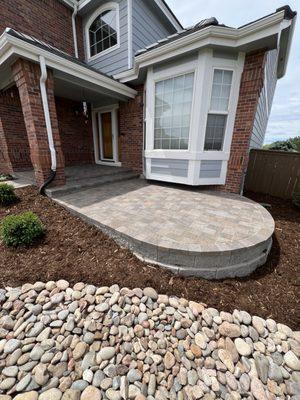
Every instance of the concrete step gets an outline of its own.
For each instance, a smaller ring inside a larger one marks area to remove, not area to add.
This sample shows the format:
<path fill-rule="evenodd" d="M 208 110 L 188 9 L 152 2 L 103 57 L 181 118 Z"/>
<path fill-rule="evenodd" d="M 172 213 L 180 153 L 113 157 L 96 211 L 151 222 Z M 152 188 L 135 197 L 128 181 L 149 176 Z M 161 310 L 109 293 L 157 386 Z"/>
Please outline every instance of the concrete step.
<path fill-rule="evenodd" d="M 66 168 L 65 171 L 66 179 L 68 183 L 72 183 L 87 179 L 100 178 L 106 176 L 114 175 L 118 175 L 130 172 L 132 172 L 131 170 L 123 167 L 116 167 L 104 166 L 96 167 L 92 166 L 92 168 L 87 167 L 83 166 L 76 171 L 72 170 L 71 171 Z"/>
<path fill-rule="evenodd" d="M 62 195 L 73 193 L 81 190 L 95 187 L 99 187 L 108 183 L 116 182 L 125 180 L 136 179 L 139 177 L 139 174 L 133 172 L 127 171 L 120 171 L 117 173 L 113 172 L 113 173 L 99 176 L 95 176 L 88 178 L 86 177 L 82 179 L 74 179 L 67 181 L 66 185 L 46 189 L 47 196 L 52 197 L 58 197 Z"/>

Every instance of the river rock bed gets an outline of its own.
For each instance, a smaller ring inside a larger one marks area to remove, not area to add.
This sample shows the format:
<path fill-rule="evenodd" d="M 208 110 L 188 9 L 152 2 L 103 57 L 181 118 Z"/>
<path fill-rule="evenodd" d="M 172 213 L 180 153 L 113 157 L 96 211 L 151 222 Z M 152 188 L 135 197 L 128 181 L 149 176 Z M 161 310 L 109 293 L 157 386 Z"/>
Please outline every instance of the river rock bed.
<path fill-rule="evenodd" d="M 0 289 L 0 400 L 114 400 L 129 399 L 144 400 L 184 399 L 227 400 L 251 399 L 264 400 L 283 399 L 300 400 L 300 332 L 293 332 L 288 326 L 235 310 L 232 314 L 209 308 L 204 304 L 159 294 L 151 288 L 129 290 L 116 285 L 100 288 L 82 283 L 70 287 L 67 281 L 62 280 L 55 282 L 25 284 L 21 287 Z"/>

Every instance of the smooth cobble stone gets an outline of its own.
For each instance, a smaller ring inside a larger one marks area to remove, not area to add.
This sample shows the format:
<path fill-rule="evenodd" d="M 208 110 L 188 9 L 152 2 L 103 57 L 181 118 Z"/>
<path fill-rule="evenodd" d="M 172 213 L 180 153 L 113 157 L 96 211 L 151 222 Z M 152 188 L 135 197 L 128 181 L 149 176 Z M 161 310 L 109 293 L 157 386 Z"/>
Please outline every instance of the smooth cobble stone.
<path fill-rule="evenodd" d="M 71 287 L 66 281 L 22 285 L 22 288 L 4 290 L 3 314 L 0 308 L 0 327 L 6 326 L 0 341 L 0 400 L 12 400 L 12 393 L 19 400 L 174 400 L 196 399 L 213 400 L 261 400 L 282 398 L 293 400 L 300 396 L 299 334 L 285 325 L 237 310 L 231 314 L 174 296 L 159 295 L 154 288 L 134 289 L 121 288 L 117 285 L 99 288 L 81 282 Z"/>

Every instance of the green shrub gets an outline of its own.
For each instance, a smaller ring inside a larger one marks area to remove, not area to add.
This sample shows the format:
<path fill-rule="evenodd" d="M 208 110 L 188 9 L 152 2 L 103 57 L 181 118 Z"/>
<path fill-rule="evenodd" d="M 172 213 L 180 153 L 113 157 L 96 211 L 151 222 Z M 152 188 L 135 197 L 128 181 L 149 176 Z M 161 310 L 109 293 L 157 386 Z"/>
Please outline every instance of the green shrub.
<path fill-rule="evenodd" d="M 4 242 L 7 246 L 11 246 L 15 247 L 20 246 L 29 246 L 33 244 L 44 235 L 45 230 L 40 220 L 34 213 L 30 212 L 26 212 L 21 214 L 8 216 L 4 218 L 1 224 L 1 235 Z"/>
<path fill-rule="evenodd" d="M 0 186 L 0 205 L 5 206 L 12 204 L 18 201 L 18 197 L 16 195 L 14 190 L 15 190 L 13 186 L 5 183 L 1 183 Z"/>
<path fill-rule="evenodd" d="M 294 192 L 293 195 L 293 203 L 296 207 L 300 208 L 300 183 Z"/>

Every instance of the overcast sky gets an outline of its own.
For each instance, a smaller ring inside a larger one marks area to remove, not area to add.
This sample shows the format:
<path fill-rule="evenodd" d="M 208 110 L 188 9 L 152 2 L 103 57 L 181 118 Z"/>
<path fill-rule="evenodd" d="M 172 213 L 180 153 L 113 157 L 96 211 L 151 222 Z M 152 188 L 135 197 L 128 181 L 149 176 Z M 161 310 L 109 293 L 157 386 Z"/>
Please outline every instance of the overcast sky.
<path fill-rule="evenodd" d="M 289 4 L 292 9 L 300 12 L 300 0 L 290 0 L 289 2 L 282 0 L 167 0 L 167 2 L 181 22 L 184 27 L 188 27 L 205 18 L 213 16 L 217 18 L 219 22 L 230 26 L 237 27 L 251 21 L 273 12 L 279 7 L 283 5 Z M 278 81 L 270 119 L 265 140 L 265 143 L 270 143 L 276 140 L 283 140 L 290 137 L 300 136 L 300 22 L 298 19 L 296 26 L 292 48 L 286 75 L 282 79 Z"/>

